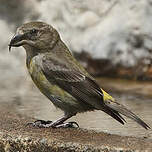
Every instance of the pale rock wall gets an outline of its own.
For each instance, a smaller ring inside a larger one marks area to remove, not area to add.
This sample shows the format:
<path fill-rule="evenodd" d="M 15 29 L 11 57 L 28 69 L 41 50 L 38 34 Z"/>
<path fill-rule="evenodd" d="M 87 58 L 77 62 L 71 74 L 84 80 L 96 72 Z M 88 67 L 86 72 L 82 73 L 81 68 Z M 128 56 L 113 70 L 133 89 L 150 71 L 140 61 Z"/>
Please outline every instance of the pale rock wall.
<path fill-rule="evenodd" d="M 79 52 L 83 50 L 89 52 L 92 58 L 107 58 L 111 60 L 114 64 L 119 63 L 125 66 L 134 66 L 138 61 L 138 59 L 151 56 L 151 52 L 150 52 L 152 44 L 151 41 L 152 35 L 151 37 L 152 30 L 151 26 L 152 22 L 152 1 L 148 0 L 109 0 L 111 1 L 103 0 L 82 0 L 52 0 L 50 4 L 50 0 L 40 1 L 39 9 L 38 9 L 41 15 L 40 19 L 54 25 L 60 32 L 63 39 L 68 45 L 72 50 Z"/>

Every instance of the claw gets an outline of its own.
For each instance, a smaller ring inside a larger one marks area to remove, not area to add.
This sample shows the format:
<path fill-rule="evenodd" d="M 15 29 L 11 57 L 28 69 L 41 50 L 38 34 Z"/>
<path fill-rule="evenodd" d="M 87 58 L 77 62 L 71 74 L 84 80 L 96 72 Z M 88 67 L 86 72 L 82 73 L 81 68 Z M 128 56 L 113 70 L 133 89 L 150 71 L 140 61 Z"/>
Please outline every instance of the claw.
<path fill-rule="evenodd" d="M 35 122 L 31 122 L 26 124 L 26 126 L 30 126 L 30 125 L 34 127 L 42 128 L 46 128 L 50 126 L 49 125 L 53 122 L 51 121 L 37 120 Z"/>
<path fill-rule="evenodd" d="M 41 128 L 50 128 L 48 127 L 55 128 L 79 128 L 79 126 L 77 122 L 70 122 L 64 123 L 54 126 L 52 121 L 37 120 L 35 122 L 31 122 L 26 124 L 26 127 L 29 126 Z"/>
<path fill-rule="evenodd" d="M 68 122 L 66 123 L 65 123 L 55 126 L 57 128 L 79 128 L 79 126 L 77 122 Z"/>

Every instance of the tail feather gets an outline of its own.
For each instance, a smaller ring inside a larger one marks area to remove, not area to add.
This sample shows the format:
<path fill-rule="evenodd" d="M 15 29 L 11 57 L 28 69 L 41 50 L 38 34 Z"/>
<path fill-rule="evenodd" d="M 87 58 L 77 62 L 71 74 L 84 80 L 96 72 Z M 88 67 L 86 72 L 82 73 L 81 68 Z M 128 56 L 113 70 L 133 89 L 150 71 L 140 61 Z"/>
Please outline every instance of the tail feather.
<path fill-rule="evenodd" d="M 124 122 L 126 122 L 124 118 L 116 111 L 108 107 L 106 107 L 103 111 L 118 121 L 122 124 L 124 125 Z"/>
<path fill-rule="evenodd" d="M 142 120 L 132 112 L 126 108 L 122 105 L 116 102 L 110 101 L 111 102 L 107 102 L 105 103 L 108 108 L 108 109 L 112 109 L 109 111 L 114 111 L 114 112 L 117 116 L 118 117 L 123 121 L 124 121 L 124 118 L 121 116 L 119 115 L 122 114 L 127 117 L 134 120 L 135 121 L 144 128 L 146 129 L 150 129 L 150 126 L 149 126 Z M 118 121 L 121 123 L 119 120 Z"/>

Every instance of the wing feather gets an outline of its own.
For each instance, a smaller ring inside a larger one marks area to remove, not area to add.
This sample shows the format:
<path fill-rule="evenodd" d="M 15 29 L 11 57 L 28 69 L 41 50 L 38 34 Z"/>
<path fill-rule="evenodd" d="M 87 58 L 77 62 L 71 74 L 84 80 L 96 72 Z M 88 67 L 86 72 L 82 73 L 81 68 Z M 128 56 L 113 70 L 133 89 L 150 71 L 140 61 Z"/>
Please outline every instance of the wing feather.
<path fill-rule="evenodd" d="M 45 57 L 42 61 L 42 70 L 48 81 L 53 82 L 61 88 L 66 91 L 78 100 L 88 103 L 97 108 L 101 107 L 102 103 L 104 103 L 103 100 L 103 94 L 100 88 L 96 82 L 88 76 L 86 76 L 83 72 L 82 74 L 78 68 L 67 65 L 68 64 L 64 62 L 59 60 L 54 57 Z"/>
<path fill-rule="evenodd" d="M 48 81 L 55 83 L 57 85 L 65 91 L 66 91 L 70 94 L 77 99 L 78 102 L 82 102 L 90 105 L 96 109 L 102 110 L 109 115 L 118 121 L 122 124 L 124 124 L 125 121 L 121 115 L 116 111 L 107 107 L 104 102 L 103 96 L 103 92 L 102 91 L 96 82 L 96 81 L 91 78 L 91 75 L 90 77 L 84 73 L 82 73 L 83 70 L 80 71 L 75 65 L 68 65 L 68 63 L 57 59 L 56 57 L 45 57 L 42 61 L 42 70 L 44 74 Z"/>

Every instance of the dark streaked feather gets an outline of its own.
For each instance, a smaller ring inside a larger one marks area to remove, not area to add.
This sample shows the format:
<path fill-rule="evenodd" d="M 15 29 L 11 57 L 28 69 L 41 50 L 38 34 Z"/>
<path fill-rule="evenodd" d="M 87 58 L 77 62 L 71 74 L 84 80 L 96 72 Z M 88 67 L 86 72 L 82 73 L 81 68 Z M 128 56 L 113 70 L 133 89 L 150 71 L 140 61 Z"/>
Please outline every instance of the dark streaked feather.
<path fill-rule="evenodd" d="M 78 71 L 71 70 L 64 65 L 62 63 L 60 66 L 58 62 L 58 65 L 56 60 L 55 62 L 56 66 L 55 68 L 52 62 L 53 62 L 49 57 L 49 60 L 43 60 L 43 71 L 46 77 L 49 81 L 51 80 L 55 81 L 57 85 L 58 85 L 63 89 L 65 90 L 78 100 L 81 101 L 88 103 L 91 105 L 96 106 L 96 104 L 99 100 L 99 105 L 101 110 L 101 106 L 103 106 L 103 111 L 108 114 L 112 117 L 118 121 L 122 124 L 124 124 L 124 120 L 125 121 L 121 115 L 116 111 L 102 105 L 103 103 L 102 102 L 102 93 L 100 88 L 95 81 L 90 78 L 86 76 L 85 76 Z M 98 100 L 96 101 L 93 104 L 93 100 Z"/>
<path fill-rule="evenodd" d="M 42 70 L 48 81 L 55 83 L 61 88 L 66 91 L 78 100 L 78 102 L 82 102 L 87 104 L 95 108 L 95 109 L 99 109 L 110 115 L 112 117 L 118 121 L 122 124 L 124 124 L 125 120 L 120 114 L 122 114 L 134 120 L 139 124 L 146 129 L 151 128 L 133 113 L 125 108 L 125 107 L 113 101 L 109 102 L 107 102 L 103 101 L 103 93 L 97 83 L 90 77 L 84 73 L 82 73 L 80 69 L 76 66 L 74 64 L 70 65 L 64 61 L 62 61 L 58 59 L 54 56 L 55 57 L 48 57 L 43 60 L 42 61 Z"/>
<path fill-rule="evenodd" d="M 110 108 L 106 107 L 106 109 L 105 107 L 103 111 L 118 121 L 122 124 L 124 124 L 124 122 L 126 122 L 124 118 L 116 111 Z"/>
<path fill-rule="evenodd" d="M 104 105 L 103 98 L 103 94 L 100 88 L 96 82 L 89 77 L 82 73 L 80 71 L 77 67 L 73 67 L 72 65 L 69 66 L 68 64 L 63 61 L 56 59 L 58 58 L 52 57 L 46 58 L 42 60 L 42 68 L 43 72 L 48 80 L 48 81 L 56 83 L 59 87 L 66 91 L 78 100 L 80 100 L 95 107 L 95 109 L 101 109 L 102 105 L 103 103 Z"/>
<path fill-rule="evenodd" d="M 122 105 L 116 102 L 112 102 L 108 103 L 107 101 L 106 106 L 120 113 L 121 114 L 122 114 L 129 118 L 134 120 L 135 121 L 140 125 L 146 129 L 150 129 L 150 127 L 142 120 L 132 112 L 126 108 Z"/>

